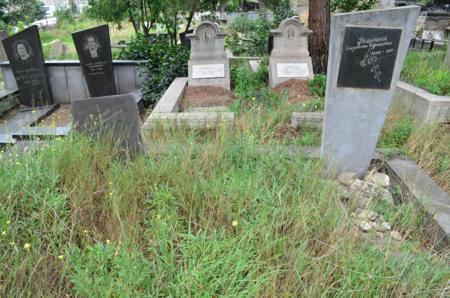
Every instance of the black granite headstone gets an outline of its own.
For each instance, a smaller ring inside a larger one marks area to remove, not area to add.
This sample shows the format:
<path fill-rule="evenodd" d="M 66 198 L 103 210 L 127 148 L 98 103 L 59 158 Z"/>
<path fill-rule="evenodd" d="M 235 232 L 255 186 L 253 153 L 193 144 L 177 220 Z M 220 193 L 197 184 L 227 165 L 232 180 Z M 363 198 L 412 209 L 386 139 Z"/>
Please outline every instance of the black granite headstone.
<path fill-rule="evenodd" d="M 72 101 L 72 107 L 71 111 L 73 118 L 75 130 L 85 133 L 95 138 L 100 137 L 111 137 L 122 150 L 134 152 L 142 152 L 143 149 L 140 132 L 140 119 L 137 104 L 134 97 L 128 93 L 123 95 L 118 95 L 76 100 Z"/>
<path fill-rule="evenodd" d="M 77 52 L 91 97 L 105 96 L 116 94 L 115 82 L 112 61 L 112 56 L 110 44 L 110 39 L 108 25 L 102 25 L 97 27 L 72 33 L 72 35 Z"/>
<path fill-rule="evenodd" d="M 346 87 L 376 89 L 390 89 L 392 77 L 395 64 L 402 30 L 400 29 L 363 27 L 346 27 L 345 31 L 337 84 L 338 87 Z"/>
<path fill-rule="evenodd" d="M 51 105 L 53 101 L 49 84 L 46 70 L 44 65 L 45 61 L 43 56 L 42 47 L 40 40 L 38 26 L 31 26 L 12 36 L 2 40 L 5 51 L 9 61 L 20 92 L 20 100 L 22 104 L 31 107 L 37 107 Z"/>

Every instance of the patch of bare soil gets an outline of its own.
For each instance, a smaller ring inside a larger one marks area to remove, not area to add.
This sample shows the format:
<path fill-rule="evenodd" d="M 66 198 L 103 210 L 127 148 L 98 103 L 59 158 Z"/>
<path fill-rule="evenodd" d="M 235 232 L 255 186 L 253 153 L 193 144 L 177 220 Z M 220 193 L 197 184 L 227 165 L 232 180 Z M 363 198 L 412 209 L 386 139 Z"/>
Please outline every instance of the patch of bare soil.
<path fill-rule="evenodd" d="M 308 85 L 308 80 L 291 79 L 281 83 L 274 88 L 273 87 L 273 91 L 281 95 L 286 89 L 288 93 L 288 102 L 291 104 L 297 104 L 305 102 L 310 100 L 314 98 L 314 97 L 310 92 Z"/>
<path fill-rule="evenodd" d="M 71 104 L 62 104 L 57 110 L 47 117 L 40 122 L 39 122 L 38 126 L 41 127 L 62 127 L 69 126 L 69 125 L 72 121 L 72 116 L 70 111 L 71 109 Z"/>
<path fill-rule="evenodd" d="M 189 108 L 204 107 L 227 106 L 231 105 L 233 98 L 233 93 L 230 91 L 220 87 L 208 86 L 186 86 L 184 96 L 181 102 L 181 109 L 185 110 Z"/>

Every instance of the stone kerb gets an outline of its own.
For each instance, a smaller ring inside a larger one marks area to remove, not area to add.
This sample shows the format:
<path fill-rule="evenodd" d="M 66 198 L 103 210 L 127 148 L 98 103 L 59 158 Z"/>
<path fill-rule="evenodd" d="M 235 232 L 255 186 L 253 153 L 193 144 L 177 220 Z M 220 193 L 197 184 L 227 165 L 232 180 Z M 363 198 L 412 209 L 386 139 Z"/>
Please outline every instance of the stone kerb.
<path fill-rule="evenodd" d="M 207 111 L 207 109 L 203 112 L 179 112 L 180 108 L 180 103 L 182 99 L 188 82 L 188 78 L 176 78 L 164 94 L 143 125 L 143 130 L 148 130 L 159 127 L 187 127 L 192 129 L 199 128 L 209 128 L 216 127 L 220 125 L 231 125 L 234 119 L 234 113 L 230 112 L 225 112 Z"/>
<path fill-rule="evenodd" d="M 271 31 L 271 36 L 273 36 L 273 49 L 271 52 L 269 62 L 269 83 L 272 88 L 281 83 L 290 79 L 312 79 L 314 76 L 312 66 L 312 61 L 308 49 L 308 35 L 312 33 L 312 31 L 304 28 L 298 17 L 293 17 L 285 20 L 281 23 L 278 29 Z"/>
<path fill-rule="evenodd" d="M 394 95 L 394 102 L 400 104 L 408 109 L 416 125 L 420 126 L 437 123 L 444 123 L 450 121 L 450 96 L 439 96 L 428 92 L 422 89 L 401 81 L 400 80 L 397 84 Z"/>
<path fill-rule="evenodd" d="M 210 21 L 203 22 L 195 29 L 193 34 L 187 35 L 191 43 L 191 50 L 190 59 L 188 63 L 188 84 L 192 86 L 217 86 L 225 89 L 230 90 L 230 83 L 229 60 L 225 51 L 225 40 L 226 33 L 221 33 L 218 25 Z"/>

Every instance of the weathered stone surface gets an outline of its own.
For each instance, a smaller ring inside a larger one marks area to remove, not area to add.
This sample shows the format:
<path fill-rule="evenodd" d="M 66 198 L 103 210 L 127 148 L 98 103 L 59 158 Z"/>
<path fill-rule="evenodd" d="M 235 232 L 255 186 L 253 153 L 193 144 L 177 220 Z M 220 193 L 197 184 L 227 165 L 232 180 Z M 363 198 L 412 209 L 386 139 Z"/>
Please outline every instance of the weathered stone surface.
<path fill-rule="evenodd" d="M 390 184 L 390 179 L 388 175 L 381 173 L 374 173 L 371 177 L 370 175 L 369 181 L 379 186 L 384 187 L 388 187 Z"/>
<path fill-rule="evenodd" d="M 373 224 L 367 221 L 361 221 L 359 224 L 359 226 L 360 230 L 364 232 L 368 232 L 372 229 L 373 225 Z"/>
<path fill-rule="evenodd" d="M 0 90 L 0 116 L 1 116 L 8 111 L 18 104 L 18 97 L 17 90 Z"/>
<path fill-rule="evenodd" d="M 391 204 L 395 203 L 394 202 L 392 193 L 387 189 L 382 187 L 377 187 L 376 192 L 376 194 L 375 194 L 378 198 Z"/>
<path fill-rule="evenodd" d="M 422 206 L 432 217 L 440 228 L 439 235 L 435 235 L 446 244 L 450 236 L 450 197 L 442 188 L 437 185 L 429 175 L 422 170 L 419 166 L 409 159 L 396 158 L 387 162 L 387 167 L 394 174 L 390 176 L 399 179 L 399 184 L 405 187 L 407 192 L 412 194 L 415 200 L 419 202 Z"/>
<path fill-rule="evenodd" d="M 391 225 L 387 222 L 382 222 L 381 224 L 377 224 L 375 227 L 376 230 L 380 232 L 386 232 L 391 230 Z"/>
<path fill-rule="evenodd" d="M 188 63 L 189 85 L 196 86 L 202 85 L 205 86 L 218 86 L 230 90 L 230 82 L 229 61 L 226 54 L 224 44 L 225 33 L 221 33 L 218 25 L 210 21 L 204 21 L 195 29 L 193 34 L 188 34 L 187 37 L 190 41 L 191 45 L 191 50 L 190 59 Z"/>
<path fill-rule="evenodd" d="M 2 41 L 16 81 L 20 92 L 21 103 L 26 106 L 33 107 L 37 107 L 50 105 L 53 101 L 46 70 L 43 63 L 45 63 L 42 51 L 42 47 L 37 26 L 31 26 L 16 34 L 3 40 Z"/>
<path fill-rule="evenodd" d="M 447 51 L 445 59 L 445 64 L 448 65 L 446 66 L 450 68 L 450 33 L 449 35 L 449 41 L 447 47 Z"/>
<path fill-rule="evenodd" d="M 73 117 L 75 128 L 82 133 L 86 133 L 94 138 L 106 136 L 116 140 L 118 146 L 126 152 L 143 152 L 143 147 L 140 132 L 140 119 L 137 105 L 133 96 L 128 94 L 124 95 L 116 95 L 77 100 L 73 101 L 71 113 Z"/>
<path fill-rule="evenodd" d="M 420 10 L 420 7 L 402 7 L 398 8 L 339 14 L 332 15 L 327 84 L 324 124 L 322 139 L 321 154 L 324 160 L 324 170 L 330 176 L 336 176 L 340 173 L 348 171 L 355 172 L 359 175 L 365 174 L 367 170 L 392 99 L 393 94 L 409 45 Z M 360 51 L 367 49 L 367 60 L 365 54 L 359 62 L 362 68 L 373 69 L 374 73 L 363 71 L 367 75 L 363 79 L 377 81 L 382 79 L 385 69 L 381 69 L 381 65 L 375 63 L 380 59 L 396 52 L 396 59 L 388 89 L 382 89 L 368 88 L 369 84 L 360 88 L 350 87 L 337 87 L 339 69 L 346 66 L 341 64 L 342 49 L 350 51 Z M 344 44 L 346 30 L 351 27 L 368 28 L 396 29 L 402 31 L 398 49 L 387 48 L 379 53 L 369 49 L 383 42 L 394 45 L 395 38 L 390 38 L 381 31 L 375 33 L 375 39 L 367 39 L 363 29 L 360 38 L 366 40 L 356 49 L 354 44 Z"/>
<path fill-rule="evenodd" d="M 261 62 L 261 60 L 250 60 L 249 62 L 250 70 L 255 73 L 257 72 L 260 66 Z"/>
<path fill-rule="evenodd" d="M 356 173 L 352 172 L 343 172 L 345 173 L 341 173 L 338 177 L 338 180 L 341 184 L 346 186 L 350 186 L 357 177 Z"/>
<path fill-rule="evenodd" d="M 402 236 L 399 232 L 394 230 L 395 231 L 391 231 L 390 234 L 390 235 L 392 238 L 393 239 L 397 241 L 402 241 Z"/>
<path fill-rule="evenodd" d="M 269 83 L 272 88 L 276 87 L 279 84 L 290 79 L 312 79 L 314 76 L 312 66 L 312 61 L 308 51 L 308 36 L 312 31 L 304 28 L 298 17 L 294 17 L 283 20 L 278 29 L 270 31 L 273 38 L 273 48 L 270 55 L 269 62 Z"/>
<path fill-rule="evenodd" d="M 298 127 L 307 128 L 322 128 L 323 118 L 323 112 L 294 112 L 293 114 L 292 112 L 292 117 L 291 124 L 293 128 L 300 128 Z"/>
<path fill-rule="evenodd" d="M 51 59 L 57 59 L 66 54 L 68 50 L 68 45 L 60 40 L 54 40 L 48 45 L 50 46 L 49 57 Z"/>

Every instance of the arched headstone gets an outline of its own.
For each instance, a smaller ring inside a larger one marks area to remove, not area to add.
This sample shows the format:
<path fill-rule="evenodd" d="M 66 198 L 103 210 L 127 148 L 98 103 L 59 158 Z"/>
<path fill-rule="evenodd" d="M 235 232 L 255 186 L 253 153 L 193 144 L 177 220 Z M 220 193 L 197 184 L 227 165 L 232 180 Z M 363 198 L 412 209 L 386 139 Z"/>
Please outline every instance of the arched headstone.
<path fill-rule="evenodd" d="M 193 34 L 187 35 L 191 43 L 191 51 L 188 70 L 189 74 L 188 84 L 196 86 L 218 86 L 230 90 L 229 60 L 226 55 L 224 44 L 225 33 L 220 32 L 218 25 L 210 21 L 203 22 L 195 29 Z"/>
<path fill-rule="evenodd" d="M 294 17 L 283 20 L 278 29 L 271 31 L 271 36 L 273 36 L 273 48 L 270 54 L 269 67 L 269 83 L 272 88 L 284 81 L 291 79 L 312 79 L 314 75 L 312 67 L 312 61 L 308 49 L 308 35 L 313 31 L 304 28 L 298 17 Z"/>

